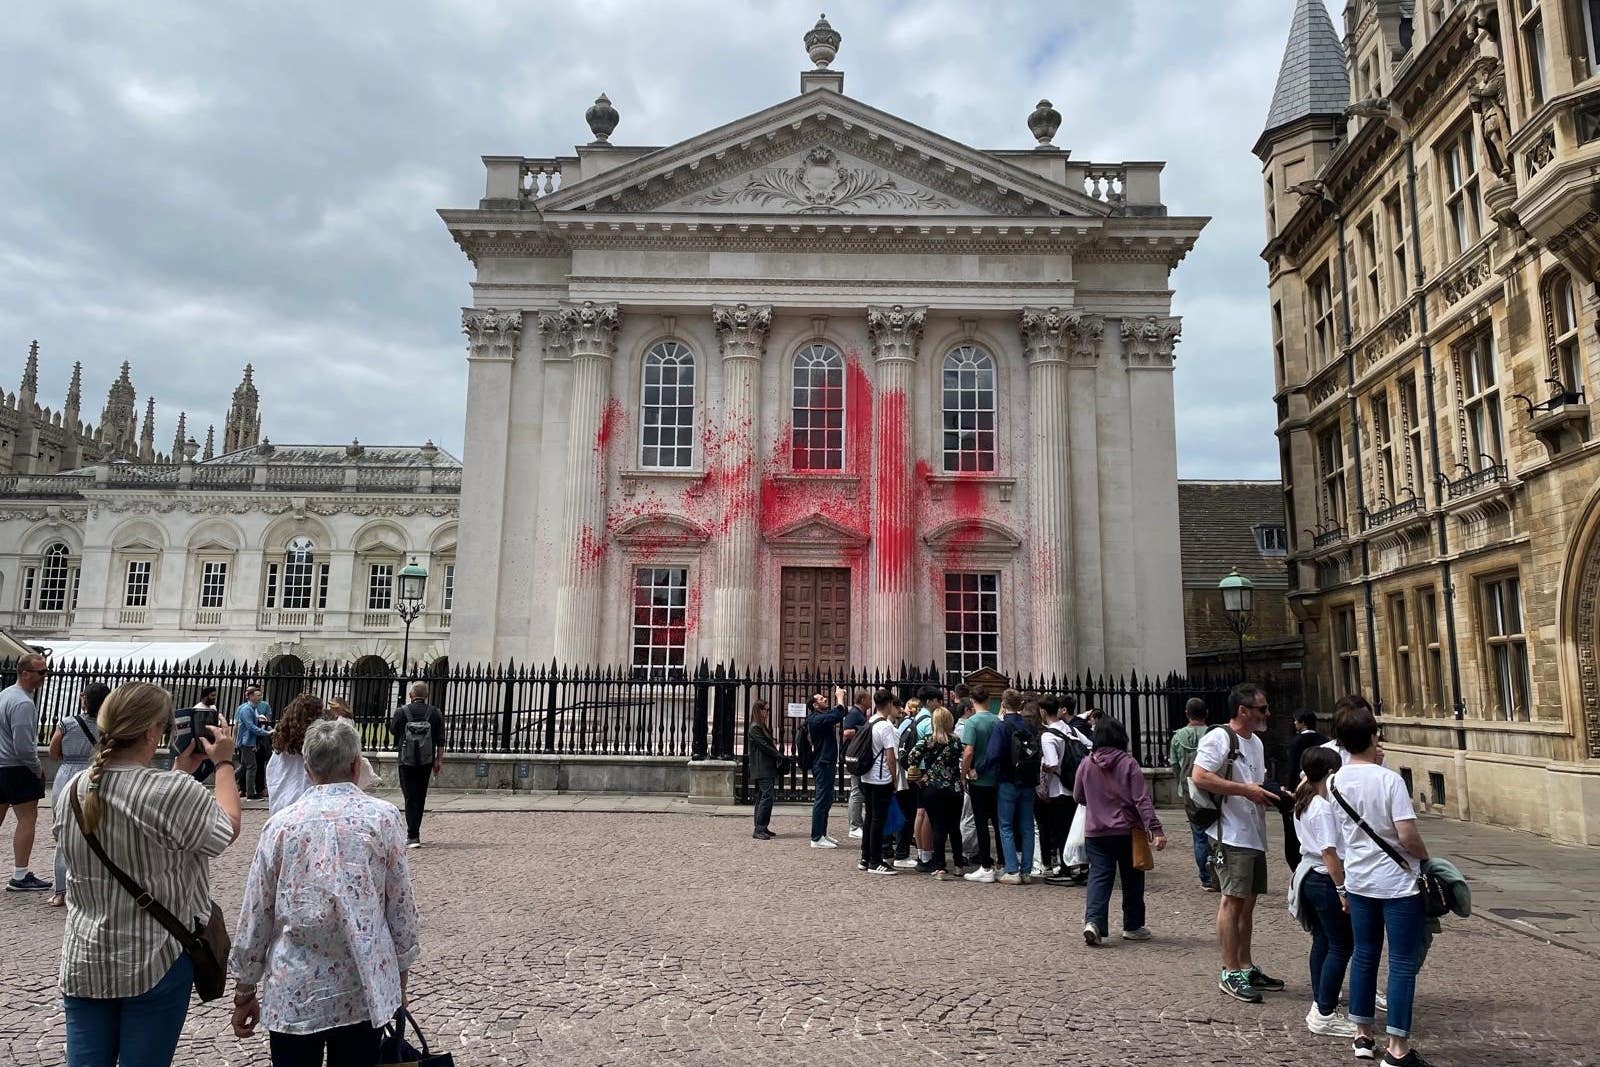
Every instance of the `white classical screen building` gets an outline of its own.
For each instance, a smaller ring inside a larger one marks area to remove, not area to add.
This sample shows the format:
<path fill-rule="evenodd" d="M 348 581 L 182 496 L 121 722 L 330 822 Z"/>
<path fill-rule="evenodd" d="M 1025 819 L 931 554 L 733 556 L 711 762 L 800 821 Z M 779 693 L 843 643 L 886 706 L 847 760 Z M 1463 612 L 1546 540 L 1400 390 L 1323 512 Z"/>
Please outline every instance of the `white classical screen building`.
<path fill-rule="evenodd" d="M 1049 143 L 1062 119 L 1045 101 L 1027 118 L 1037 148 L 977 151 L 843 95 L 843 75 L 829 68 L 840 38 L 822 21 L 805 38 L 813 62 L 796 97 L 668 148 L 609 144 L 619 115 L 603 96 L 587 115 L 595 140 L 566 158 L 485 157 L 488 190 L 477 207 L 440 213 L 475 268 L 474 307 L 464 313 L 470 368 L 461 529 L 460 610 L 451 631 L 452 659 L 609 663 L 667 672 L 702 660 L 822 671 L 932 663 L 961 674 L 984 665 L 1015 672 L 1179 669 L 1185 661 L 1176 484 L 1170 275 L 1207 220 L 1167 215 L 1159 193 L 1160 163 L 1085 164 Z"/>

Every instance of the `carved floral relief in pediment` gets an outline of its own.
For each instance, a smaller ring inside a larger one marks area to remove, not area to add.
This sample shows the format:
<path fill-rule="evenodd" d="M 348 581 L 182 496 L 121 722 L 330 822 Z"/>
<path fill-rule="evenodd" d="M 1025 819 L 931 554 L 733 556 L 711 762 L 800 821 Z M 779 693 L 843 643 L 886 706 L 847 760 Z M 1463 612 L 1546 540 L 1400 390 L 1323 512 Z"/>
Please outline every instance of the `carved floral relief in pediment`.
<path fill-rule="evenodd" d="M 788 213 L 812 214 L 950 212 L 960 207 L 955 200 L 921 187 L 904 177 L 844 158 L 827 145 L 817 145 L 800 156 L 771 167 L 752 171 L 680 201 L 684 208 L 740 210 L 765 209 Z"/>

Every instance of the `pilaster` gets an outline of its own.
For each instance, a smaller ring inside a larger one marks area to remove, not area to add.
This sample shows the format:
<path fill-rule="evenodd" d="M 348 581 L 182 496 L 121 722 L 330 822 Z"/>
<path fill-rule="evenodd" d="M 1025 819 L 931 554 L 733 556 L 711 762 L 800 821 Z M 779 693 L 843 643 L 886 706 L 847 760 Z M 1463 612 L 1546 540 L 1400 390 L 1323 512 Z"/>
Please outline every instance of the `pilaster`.
<path fill-rule="evenodd" d="M 607 496 L 606 450 L 603 435 L 610 400 L 610 379 L 621 315 L 618 304 L 586 301 L 580 304 L 564 303 L 555 317 L 574 366 L 567 457 L 567 489 L 563 503 L 563 564 L 555 611 L 556 657 L 566 664 L 589 665 L 599 662 L 603 613 L 602 565 L 607 535 L 605 527 Z"/>
<path fill-rule="evenodd" d="M 1019 330 L 1029 369 L 1029 457 L 1031 481 L 1028 492 L 1031 586 L 1027 591 L 1028 619 L 1033 639 L 1035 669 L 1044 674 L 1063 674 L 1071 668 L 1074 631 L 1071 543 L 1071 502 L 1070 412 L 1068 390 L 1068 360 L 1085 321 L 1081 311 L 1052 307 L 1023 309 L 1019 316 Z"/>
<path fill-rule="evenodd" d="M 1105 643 L 1101 617 L 1103 597 L 1099 487 L 1099 443 L 1097 390 L 1105 325 L 1103 316 L 1085 314 L 1069 333 L 1068 368 L 1068 432 L 1070 448 L 1071 515 L 1073 634 L 1071 670 L 1103 672 L 1106 668 Z"/>
<path fill-rule="evenodd" d="M 914 501 L 914 450 L 912 446 L 914 379 L 927 308 L 898 305 L 867 308 L 868 333 L 875 361 L 877 404 L 872 420 L 873 477 L 871 491 L 872 540 L 869 552 L 871 594 L 868 604 L 868 655 L 871 668 L 897 668 L 901 662 L 917 659 L 914 634 L 916 553 Z"/>
<path fill-rule="evenodd" d="M 759 529 L 756 511 L 760 499 L 756 458 L 760 424 L 759 383 L 761 365 L 771 324 L 771 305 L 714 305 L 711 316 L 719 339 L 723 365 L 721 433 L 715 435 L 717 455 L 705 457 L 708 471 L 714 463 L 720 472 L 715 485 L 724 496 L 719 510 L 724 517 L 712 557 L 712 579 L 708 589 L 711 607 L 709 656 L 714 663 L 749 664 L 754 660 L 759 632 L 757 601 Z"/>
<path fill-rule="evenodd" d="M 1172 374 L 1175 346 L 1181 334 L 1180 318 L 1149 315 L 1139 319 L 1124 319 L 1119 329 L 1127 368 L 1132 467 L 1132 525 L 1140 647 L 1146 671 L 1182 670 L 1185 663 L 1181 563 L 1178 535 L 1177 469 L 1174 398 Z"/>

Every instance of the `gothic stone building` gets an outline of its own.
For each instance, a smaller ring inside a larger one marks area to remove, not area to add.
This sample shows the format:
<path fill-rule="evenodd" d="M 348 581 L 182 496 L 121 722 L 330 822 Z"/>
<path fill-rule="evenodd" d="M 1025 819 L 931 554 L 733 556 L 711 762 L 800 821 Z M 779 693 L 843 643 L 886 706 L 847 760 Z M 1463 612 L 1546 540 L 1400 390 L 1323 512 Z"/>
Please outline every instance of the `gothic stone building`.
<path fill-rule="evenodd" d="M 831 62 L 840 37 L 822 21 L 805 38 L 813 62 L 796 97 L 666 148 L 610 144 L 618 113 L 604 97 L 587 114 L 596 139 L 565 158 L 486 157 L 487 191 L 477 207 L 440 213 L 475 269 L 473 308 L 464 313 L 470 364 L 462 519 L 461 594 L 475 610 L 454 620 L 452 657 L 624 664 L 638 671 L 674 671 L 702 660 L 820 670 L 933 663 L 953 671 L 1172 670 L 1184 664 L 1171 367 L 1180 323 L 1170 315 L 1170 277 L 1206 220 L 1168 215 L 1159 192 L 1160 163 L 1086 164 L 1049 144 L 1062 118 L 1044 101 L 1028 120 L 1037 148 L 978 151 L 848 97 Z"/>
<path fill-rule="evenodd" d="M 1351 0 L 1342 41 L 1320 0 L 1300 0 L 1267 126 L 1256 147 L 1264 175 L 1281 464 L 1290 539 L 1291 606 L 1304 625 L 1308 686 L 1322 708 L 1344 692 L 1364 691 L 1382 706 L 1388 756 L 1427 805 L 1462 817 L 1528 828 L 1568 842 L 1600 843 L 1600 681 L 1596 672 L 1597 591 L 1600 587 L 1600 450 L 1589 402 L 1599 377 L 1600 221 L 1594 202 L 1600 147 L 1600 7 L 1587 0 Z"/>

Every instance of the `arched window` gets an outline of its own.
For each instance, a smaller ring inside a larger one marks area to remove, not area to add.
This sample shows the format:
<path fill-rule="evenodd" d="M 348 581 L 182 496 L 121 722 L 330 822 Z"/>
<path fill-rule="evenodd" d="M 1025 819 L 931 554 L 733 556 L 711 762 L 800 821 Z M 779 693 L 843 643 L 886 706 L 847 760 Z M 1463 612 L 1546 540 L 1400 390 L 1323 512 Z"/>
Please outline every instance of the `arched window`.
<path fill-rule="evenodd" d="M 805 347 L 796 357 L 793 373 L 792 422 L 792 467 L 798 471 L 840 471 L 844 469 L 844 361 L 841 353 L 830 345 L 818 343 Z"/>
<path fill-rule="evenodd" d="M 266 608 L 290 611 L 324 610 L 327 605 L 330 564 L 316 561 L 313 542 L 308 536 L 297 536 L 288 543 L 281 563 L 274 561 L 267 564 L 264 599 Z"/>
<path fill-rule="evenodd" d="M 1578 319 L 1574 289 L 1570 276 L 1563 272 L 1553 276 L 1549 283 L 1546 293 L 1553 373 L 1573 398 L 1582 386 L 1582 363 L 1580 351 Z"/>
<path fill-rule="evenodd" d="M 996 397 L 994 360 L 985 350 L 973 345 L 962 345 L 949 353 L 944 360 L 942 386 L 944 471 L 949 472 L 994 472 L 996 465 L 995 436 Z"/>
<path fill-rule="evenodd" d="M 65 544 L 56 541 L 45 549 L 40 570 L 38 602 L 38 610 L 42 612 L 58 612 L 66 610 L 70 599 L 75 600 L 75 584 L 71 579 L 71 569 L 69 565 L 69 550 Z"/>
<path fill-rule="evenodd" d="M 692 466 L 695 394 L 695 364 L 692 349 L 675 341 L 662 341 L 652 347 L 644 358 L 640 454 L 640 465 L 647 469 L 686 469 Z"/>

